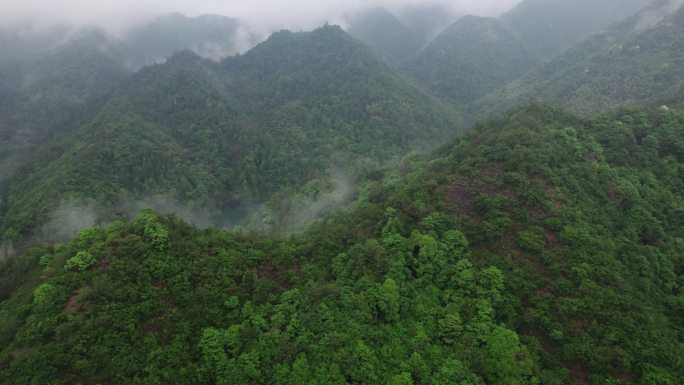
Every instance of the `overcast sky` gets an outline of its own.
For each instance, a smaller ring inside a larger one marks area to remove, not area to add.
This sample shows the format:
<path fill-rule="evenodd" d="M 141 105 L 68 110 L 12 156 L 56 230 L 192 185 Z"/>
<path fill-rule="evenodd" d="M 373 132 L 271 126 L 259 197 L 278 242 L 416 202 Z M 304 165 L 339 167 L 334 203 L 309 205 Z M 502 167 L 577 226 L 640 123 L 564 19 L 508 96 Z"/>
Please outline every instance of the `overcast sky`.
<path fill-rule="evenodd" d="M 95 24 L 107 27 L 113 33 L 121 32 L 131 25 L 157 14 L 171 12 L 179 12 L 189 15 L 212 13 L 241 18 L 255 26 L 271 29 L 287 28 L 296 30 L 313 28 L 325 22 L 336 23 L 342 20 L 341 16 L 365 8 L 376 6 L 383 6 L 391 9 L 411 5 L 443 5 L 460 14 L 496 15 L 512 7 L 518 0 L 324 0 L 0 0 L 0 24 L 8 24 L 25 23 L 31 19 L 34 25 L 44 26 L 59 23 L 82 24 Z"/>

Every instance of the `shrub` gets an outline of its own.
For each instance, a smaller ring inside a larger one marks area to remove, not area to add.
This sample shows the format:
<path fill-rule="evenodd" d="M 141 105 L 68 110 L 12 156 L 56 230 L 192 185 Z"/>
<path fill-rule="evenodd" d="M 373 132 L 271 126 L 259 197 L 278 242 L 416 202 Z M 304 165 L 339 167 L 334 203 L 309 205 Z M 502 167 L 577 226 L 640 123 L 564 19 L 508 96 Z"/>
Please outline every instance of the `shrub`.
<path fill-rule="evenodd" d="M 79 251 L 78 253 L 67 261 L 65 267 L 66 270 L 72 270 L 76 269 L 82 271 L 90 267 L 96 262 L 96 258 L 90 253 L 86 251 Z"/>

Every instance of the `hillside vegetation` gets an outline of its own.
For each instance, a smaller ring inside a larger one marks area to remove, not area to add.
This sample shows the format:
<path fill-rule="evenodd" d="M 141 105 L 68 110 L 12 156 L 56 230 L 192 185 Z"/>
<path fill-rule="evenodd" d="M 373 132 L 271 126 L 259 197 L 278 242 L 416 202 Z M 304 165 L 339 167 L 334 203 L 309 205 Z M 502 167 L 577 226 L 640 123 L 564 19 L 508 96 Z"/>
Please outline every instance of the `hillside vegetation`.
<path fill-rule="evenodd" d="M 348 32 L 328 24 L 311 32 L 280 31 L 244 53 L 213 60 L 253 39 L 242 21 L 226 17 L 165 15 L 117 40 L 98 28 L 55 30 L 53 37 L 22 35 L 20 30 L 0 30 L 0 75 L 0 385 L 160 384 L 356 385 L 680 385 L 684 376 L 684 14 L 681 0 L 609 0 L 603 1 L 525 0 L 499 19 L 470 16 L 460 19 L 414 57 L 417 46 L 453 16 L 446 6 L 419 5 L 387 12 L 369 9 Z"/>
<path fill-rule="evenodd" d="M 88 121 L 42 144 L 7 184 L 0 209 L 6 240 L 19 240 L 31 235 L 64 201 L 94 200 L 104 219 L 110 219 L 123 201 L 134 201 L 162 194 L 171 200 L 194 209 L 214 212 L 219 224 L 223 211 L 238 205 L 266 200 L 275 192 L 299 187 L 315 179 L 328 177 L 334 168 L 345 168 L 350 175 L 370 164 L 387 161 L 413 149 L 425 147 L 458 133 L 457 116 L 436 100 L 407 82 L 364 46 L 337 27 L 327 26 L 310 33 L 280 32 L 244 55 L 228 58 L 221 63 L 207 61 L 188 51 L 178 53 L 165 64 L 145 68 L 122 82 Z"/>
<path fill-rule="evenodd" d="M 682 376 L 684 213 L 684 112 L 677 110 L 652 112 L 636 109 L 584 119 L 544 105 L 534 105 L 481 125 L 462 139 L 442 147 L 428 157 L 407 157 L 398 168 L 365 186 L 352 207 L 313 226 L 308 232 L 290 239 L 273 239 L 195 228 L 144 210 L 135 221 L 87 230 L 66 245 L 39 247 L 2 266 L 0 325 L 2 384 L 119 382 L 123 383 L 370 384 L 675 384 Z"/>
<path fill-rule="evenodd" d="M 444 31 L 426 48 L 419 54 L 402 65 L 403 70 L 420 84 L 439 96 L 458 106 L 465 106 L 521 76 L 540 63 L 541 59 L 533 49 L 512 30 L 496 19 L 467 16 L 462 18 Z"/>
<path fill-rule="evenodd" d="M 478 101 L 475 105 L 476 110 L 482 112 L 501 111 L 532 99 L 542 100 L 583 113 L 595 113 L 627 104 L 641 103 L 673 92 L 684 80 L 682 76 L 684 44 L 684 7 L 668 15 L 671 6 L 667 1 L 644 10 L 640 13 L 617 24 L 605 31 L 589 38 L 555 59 Z"/>
<path fill-rule="evenodd" d="M 542 57 L 548 59 L 560 54 L 585 38 L 634 13 L 653 2 L 653 0 L 603 0 L 599 1 L 585 0 L 523 0 L 515 7 L 501 17 L 502 22 L 515 31 Z M 678 0 L 664 0 L 668 1 L 680 1 Z"/>
<path fill-rule="evenodd" d="M 345 29 L 350 35 L 362 41 L 381 56 L 386 61 L 393 64 L 398 64 L 419 52 L 427 42 L 419 32 L 406 25 L 391 13 L 383 9 L 375 9 L 370 11 L 361 13 L 350 18 L 350 25 Z"/>

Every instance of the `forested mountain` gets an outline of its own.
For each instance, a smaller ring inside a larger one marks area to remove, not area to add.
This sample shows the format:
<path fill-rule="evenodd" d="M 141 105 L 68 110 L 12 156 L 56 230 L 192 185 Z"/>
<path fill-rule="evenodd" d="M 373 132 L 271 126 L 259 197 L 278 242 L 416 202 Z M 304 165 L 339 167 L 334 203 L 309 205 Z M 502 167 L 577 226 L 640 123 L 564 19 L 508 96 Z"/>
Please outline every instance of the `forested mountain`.
<path fill-rule="evenodd" d="M 499 88 L 524 74 L 540 62 L 540 58 L 523 39 L 497 19 L 472 16 L 465 16 L 442 32 L 433 42 L 418 55 L 404 64 L 401 68 L 413 78 L 436 94 L 459 106 L 465 105 Z"/>
<path fill-rule="evenodd" d="M 534 105 L 478 126 L 473 132 L 425 157 L 410 157 L 360 191 L 354 205 L 293 238 L 271 239 L 195 228 L 145 210 L 134 222 L 87 230 L 66 245 L 37 247 L 2 266 L 0 285 L 0 366 L 5 384 L 116 382 L 120 383 L 363 384 L 675 384 L 684 376 L 682 336 L 684 245 L 684 112 L 677 110 L 647 112 L 638 108 L 585 119 L 544 105 Z"/>
<path fill-rule="evenodd" d="M 175 14 L 160 17 L 131 31 L 123 40 L 113 37 L 103 30 L 95 27 L 81 28 L 56 27 L 45 30 L 36 29 L 6 28 L 0 32 L 0 48 L 7 57 L 0 57 L 0 110 L 1 156 L 4 161 L 0 167 L 0 178 L 5 179 L 18 161 L 17 156 L 48 140 L 62 129 L 71 130 L 81 125 L 100 108 L 106 95 L 117 87 L 119 82 L 131 74 L 132 69 L 167 58 L 179 49 L 191 49 L 199 54 L 219 59 L 235 50 L 239 39 L 250 40 L 240 35 L 238 21 L 229 18 L 209 15 L 192 18 Z"/>
<path fill-rule="evenodd" d="M 191 50 L 201 56 L 218 60 L 251 47 L 257 43 L 256 38 L 240 24 L 239 20 L 219 15 L 203 15 L 195 17 L 189 17 L 175 13 L 160 16 L 135 28 L 122 38 L 122 42 L 129 56 L 129 64 L 135 68 L 156 63 L 165 60 L 177 51 L 186 49 Z"/>
<path fill-rule="evenodd" d="M 436 4 L 423 4 L 417 5 L 400 7 L 392 12 L 384 8 L 371 8 L 360 11 L 345 17 L 347 32 L 370 47 L 387 62 L 395 66 L 399 66 L 418 53 L 426 46 L 443 30 L 460 17 L 448 6 Z"/>
<path fill-rule="evenodd" d="M 684 84 L 680 84 L 674 91 L 669 94 L 665 96 L 660 97 L 656 99 L 655 103 L 650 103 L 653 105 L 658 107 L 662 109 L 667 109 L 671 107 L 677 107 L 681 108 L 684 107 Z"/>
<path fill-rule="evenodd" d="M 534 98 L 564 106 L 579 112 L 598 112 L 630 102 L 643 102 L 672 92 L 684 79 L 684 7 L 668 14 L 675 2 L 658 3 L 598 34 L 587 39 L 562 55 L 478 102 L 477 109 L 481 111 L 500 111 Z"/>
<path fill-rule="evenodd" d="M 448 17 L 439 6 L 418 6 L 391 13 L 376 9 L 351 22 L 348 33 L 330 24 L 310 32 L 280 31 L 245 52 L 255 41 L 241 20 L 226 17 L 165 15 L 119 39 L 97 28 L 56 29 L 53 36 L 0 32 L 0 385 L 38 384 L 481 385 L 679 385 L 684 375 L 684 11 L 681 0 L 659 0 L 640 10 L 646 0 L 600 1 L 525 0 L 500 19 L 471 16 L 461 18 L 411 58 Z M 477 123 L 481 116 L 505 112 Z"/>
<path fill-rule="evenodd" d="M 112 215 L 123 201 L 137 200 L 160 194 L 200 211 L 205 210 L 220 218 L 224 211 L 246 202 L 260 202 L 279 190 L 301 186 L 314 179 L 326 176 L 331 169 L 342 168 L 353 174 L 358 163 L 385 161 L 416 148 L 423 147 L 458 133 L 456 116 L 433 98 L 407 83 L 367 48 L 337 27 L 327 26 L 310 33 L 280 32 L 244 55 L 229 58 L 220 63 L 205 60 L 188 51 L 176 54 L 167 63 L 143 69 L 124 81 L 86 123 L 44 144 L 9 182 L 2 202 L 3 228 L 8 239 L 21 239 L 33 233 L 64 200 L 93 199 Z"/>
<path fill-rule="evenodd" d="M 16 157 L 34 148 L 62 129 L 66 129 L 79 122 L 98 104 L 98 100 L 115 88 L 119 81 L 129 75 L 124 59 L 114 51 L 103 51 L 101 47 L 107 37 L 96 31 L 92 31 L 73 40 L 30 61 L 11 61 L 0 64 L 0 146 L 2 157 L 0 179 L 5 180 L 19 158 Z"/>
<path fill-rule="evenodd" d="M 514 8 L 502 16 L 501 20 L 520 35 L 542 58 L 551 58 L 569 48 L 586 37 L 636 12 L 654 0 L 602 0 L 598 1 L 588 0 L 523 0 Z"/>
<path fill-rule="evenodd" d="M 39 55 L 57 47 L 66 41 L 69 35 L 73 32 L 71 27 L 65 26 L 56 26 L 44 29 L 35 28 L 37 32 L 30 23 L 20 23 L 19 25 L 5 26 L 0 26 L 0 63 L 12 61 L 35 60 Z"/>
<path fill-rule="evenodd" d="M 425 42 L 429 42 L 443 30 L 464 15 L 450 7 L 448 3 L 444 4 L 427 2 L 405 6 L 397 12 L 397 17 L 402 23 L 412 30 L 420 34 Z"/>
<path fill-rule="evenodd" d="M 559 95 L 572 94 L 564 88 L 588 75 L 576 72 L 585 70 L 589 60 L 604 50 L 615 48 L 619 40 L 652 26 L 658 19 L 673 11 L 673 6 L 678 0 L 656 2 L 637 16 L 633 16 L 611 27 L 611 24 L 637 11 L 648 2 L 644 0 L 622 1 L 604 1 L 592 5 L 567 1 L 545 1 L 525 0 L 499 19 L 468 16 L 462 18 L 442 32 L 425 49 L 402 65 L 403 71 L 428 90 L 465 110 L 470 110 L 474 102 L 490 93 L 495 94 L 484 99 L 475 110 L 485 114 L 471 114 L 480 117 L 493 110 L 501 112 L 500 104 L 507 108 L 524 103 L 533 98 L 559 102 L 543 91 L 551 89 Z M 583 95 L 577 97 L 598 112 L 609 107 Z M 603 73 L 619 76 L 615 67 L 623 65 L 605 66 L 603 61 L 593 66 Z M 608 80 L 602 79 L 590 88 L 594 92 L 607 92 Z M 572 67 L 579 69 L 560 80 L 554 71 L 559 72 Z M 603 31 L 587 39 L 572 49 L 567 50 L 586 36 L 603 29 Z M 646 93 L 649 88 L 640 84 L 633 86 Z M 665 52 L 661 46 L 653 46 L 661 55 Z M 522 77 L 532 70 L 532 75 Z M 495 92 L 505 86 L 505 91 Z"/>
<path fill-rule="evenodd" d="M 133 70 L 164 61 L 177 51 L 190 50 L 203 57 L 212 59 L 217 61 L 240 52 L 244 52 L 258 43 L 258 37 L 237 19 L 209 14 L 191 17 L 176 13 L 164 14 L 134 26 L 121 36 L 113 36 L 96 27 L 84 27 L 58 26 L 46 28 L 40 26 L 22 25 L 11 27 L 0 27 L 0 64 L 6 62 L 30 62 L 43 59 L 66 46 L 87 41 L 90 46 L 96 47 L 104 54 L 111 55 L 118 60 L 122 60 L 129 70 Z"/>
<path fill-rule="evenodd" d="M 426 43 L 425 36 L 405 25 L 395 16 L 386 10 L 381 8 L 370 10 L 351 17 L 350 24 L 346 29 L 349 34 L 365 43 L 373 49 L 389 63 L 398 64 L 419 52 Z"/>

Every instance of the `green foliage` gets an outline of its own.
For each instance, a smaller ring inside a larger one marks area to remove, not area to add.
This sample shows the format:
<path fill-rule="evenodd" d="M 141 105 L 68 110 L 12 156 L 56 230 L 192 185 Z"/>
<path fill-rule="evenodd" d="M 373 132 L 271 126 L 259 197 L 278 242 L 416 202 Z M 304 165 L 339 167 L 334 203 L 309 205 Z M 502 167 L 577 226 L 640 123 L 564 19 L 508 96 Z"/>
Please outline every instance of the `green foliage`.
<path fill-rule="evenodd" d="M 379 295 L 380 304 L 379 305 L 381 311 L 385 319 L 389 321 L 398 321 L 400 312 L 400 294 L 399 287 L 395 281 L 391 278 L 387 278 L 382 284 Z"/>
<path fill-rule="evenodd" d="M 87 244 L 110 257 L 99 269 L 57 271 L 37 288 L 29 301 L 37 305 L 24 313 L 7 349 L 0 352 L 0 364 L 12 366 L 4 383 L 20 383 L 28 381 L 102 382 L 112 378 L 134 383 L 239 383 L 252 384 L 353 383 L 432 384 L 430 373 L 443 369 L 443 362 L 463 356 L 457 376 L 462 379 L 477 379 L 482 368 L 478 357 L 488 357 L 488 343 L 471 344 L 497 328 L 491 301 L 502 288 L 503 278 L 498 268 L 477 268 L 467 261 L 468 243 L 462 233 L 437 219 L 445 215 L 434 212 L 418 222 L 429 225 L 432 236 L 416 230 L 405 236 L 386 227 L 385 236 L 394 241 L 380 241 L 373 235 L 357 238 L 351 245 L 342 240 L 355 232 L 354 227 L 333 222 L 305 236 L 275 240 L 193 228 L 175 219 L 162 217 L 145 209 L 133 223 L 118 223 L 107 228 L 88 230 L 54 253 L 55 260 L 61 260 Z M 396 259 L 397 278 L 387 276 L 389 266 L 381 261 L 385 252 L 406 257 Z M 167 241 L 163 254 L 150 229 L 166 229 Z M 409 228 L 413 225 L 392 215 L 388 209 L 388 221 L 399 228 Z M 1 305 L 12 312 L 24 305 L 20 296 Z M 329 274 L 330 260 L 341 266 L 342 274 Z M 479 306 L 488 309 L 484 318 L 469 310 Z M 5 353 L 22 349 L 21 361 Z M 517 376 L 497 367 L 497 375 Z M 356 257 L 367 264 L 356 269 Z M 452 263 L 463 267 L 458 273 L 451 267 Z M 440 268 L 428 268 L 429 260 Z M 414 272 L 414 262 L 421 268 Z"/>
<path fill-rule="evenodd" d="M 144 209 L 135 220 L 137 224 L 142 227 L 142 233 L 158 250 L 163 251 L 167 246 L 169 239 L 169 230 L 160 222 L 156 213 L 150 209 Z"/>
<path fill-rule="evenodd" d="M 441 339 L 442 338 L 446 344 L 452 344 L 458 341 L 463 329 L 462 321 L 458 313 L 450 313 L 443 318 L 438 321 L 438 325 L 440 330 Z"/>
<path fill-rule="evenodd" d="M 90 252 L 86 251 L 79 251 L 78 253 L 66 261 L 65 269 L 70 270 L 78 270 L 82 271 L 88 268 L 97 262 L 97 260 Z"/>
<path fill-rule="evenodd" d="M 398 374 L 393 376 L 388 380 L 387 385 L 413 385 L 414 383 L 410 373 L 403 372 L 405 373 Z"/>
<path fill-rule="evenodd" d="M 46 283 L 37 287 L 34 293 L 33 298 L 33 303 L 36 305 L 41 305 L 49 302 L 54 299 L 55 287 L 50 284 Z"/>
<path fill-rule="evenodd" d="M 39 265 L 44 268 L 46 268 L 52 263 L 54 258 L 53 255 L 48 254 L 44 254 L 46 255 L 41 256 L 39 260 Z"/>
<path fill-rule="evenodd" d="M 430 383 L 432 385 L 445 385 L 449 384 L 466 385 L 482 385 L 486 383 L 478 376 L 465 370 L 463 363 L 454 359 L 444 363 L 434 375 Z"/>
<path fill-rule="evenodd" d="M 487 347 L 485 355 L 482 360 L 482 363 L 485 375 L 484 376 L 488 383 L 500 385 L 509 384 L 513 385 L 520 384 L 530 384 L 539 383 L 534 379 L 530 379 L 529 376 L 533 370 L 531 361 L 519 344 L 518 337 L 514 332 L 500 327 L 495 327 L 491 332 L 483 337 L 483 341 Z"/>
<path fill-rule="evenodd" d="M 518 246 L 526 250 L 534 252 L 542 252 L 546 245 L 546 239 L 543 228 L 537 226 L 526 230 L 523 230 L 518 233 L 517 242 Z"/>

